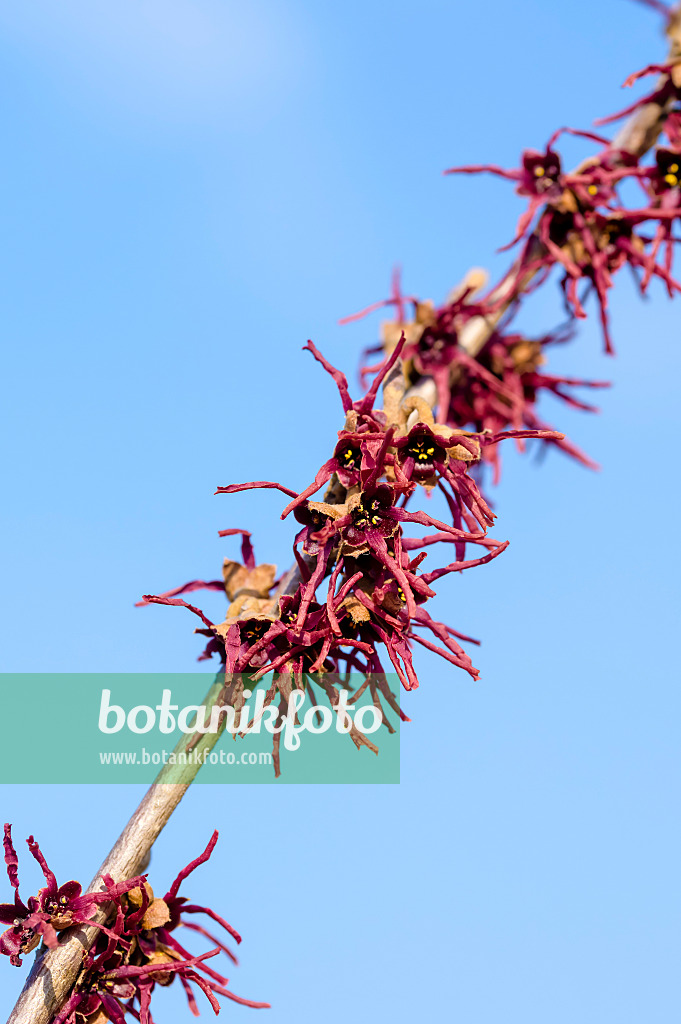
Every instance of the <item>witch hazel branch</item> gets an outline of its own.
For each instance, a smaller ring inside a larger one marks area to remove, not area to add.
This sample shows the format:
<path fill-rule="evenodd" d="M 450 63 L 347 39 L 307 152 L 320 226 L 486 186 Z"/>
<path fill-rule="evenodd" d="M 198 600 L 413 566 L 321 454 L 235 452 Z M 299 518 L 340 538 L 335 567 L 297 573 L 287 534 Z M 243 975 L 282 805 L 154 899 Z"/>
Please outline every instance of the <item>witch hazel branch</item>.
<path fill-rule="evenodd" d="M 627 86 L 656 75 L 656 85 L 625 110 L 599 121 L 598 131 L 558 130 L 541 149 L 525 149 L 516 169 L 478 163 L 450 169 L 450 175 L 488 173 L 510 183 L 527 206 L 502 245 L 519 253 L 508 273 L 490 289 L 476 271 L 441 305 L 404 295 L 396 275 L 391 296 L 376 306 L 391 306 L 396 317 L 382 328 L 381 345 L 365 351 L 361 371 L 366 393 L 353 398 L 345 376 L 309 341 L 306 347 L 339 395 L 339 423 L 326 460 L 301 492 L 271 479 L 223 484 L 217 494 L 276 488 L 285 498 L 280 518 L 295 525 L 292 568 L 279 577 L 275 565 L 257 562 L 250 532 L 241 526 L 222 531 L 222 536 L 241 538 L 241 559 L 225 559 L 220 579 L 194 581 L 141 602 L 183 607 L 195 617 L 204 646 L 201 658 L 217 660 L 218 677 L 207 702 L 244 707 L 244 686 L 264 688 L 261 706 L 275 705 L 283 723 L 294 690 L 314 694 L 319 687 L 334 709 L 341 705 L 340 689 L 360 675 L 354 698 L 368 691 L 388 730 L 391 714 L 406 718 L 386 678 L 390 668 L 406 691 L 418 687 L 417 651 L 425 649 L 477 679 L 468 646 L 477 642 L 430 613 L 440 579 L 480 569 L 504 553 L 508 541 L 489 535 L 497 520 L 485 495 L 489 473 L 498 481 L 504 443 L 553 447 L 591 467 L 594 463 L 539 413 L 544 396 L 585 412 L 595 408 L 587 396 L 608 384 L 548 371 L 551 351 L 568 344 L 593 303 L 608 353 L 614 352 L 608 300 L 617 275 L 628 266 L 643 296 L 656 284 L 671 298 L 681 290 L 673 269 L 681 204 L 681 8 L 642 0 L 663 16 L 670 49 L 666 60 L 630 75 Z M 222 999 L 263 1007 L 235 995 L 213 957 L 235 955 L 214 925 L 238 942 L 240 937 L 216 911 L 186 901 L 178 887 L 213 851 L 218 834 L 159 899 L 150 885 L 144 868 L 152 846 L 199 768 L 178 777 L 164 770 L 141 803 L 87 891 L 73 880 L 59 885 L 32 836 L 27 847 L 43 873 L 46 885 L 26 900 L 19 895 L 18 859 L 8 824 L 3 847 L 12 901 L 0 906 L 0 955 L 17 968 L 37 949 L 38 957 L 8 1024 L 123 1024 L 130 1019 L 153 1024 L 151 1002 L 159 987 L 182 989 L 192 1014 L 204 1003 L 217 1013 Z M 529 295 L 552 279 L 557 280 L 565 307 L 565 324 L 533 339 L 516 328 L 513 320 Z M 575 171 L 565 171 L 557 143 L 568 132 L 596 149 Z M 203 589 L 223 592 L 227 603 L 224 621 L 213 622 L 189 596 Z M 182 937 L 187 931 L 210 941 L 209 953 L 193 954 Z M 357 748 L 377 748 L 357 727 L 349 733 Z M 612 140 L 600 131 L 624 116 L 630 118 Z M 275 736 L 275 770 L 282 769 Z"/>
<path fill-rule="evenodd" d="M 673 276 L 674 224 L 681 211 L 681 109 L 678 17 L 670 11 L 667 28 L 671 43 L 669 62 L 632 76 L 627 84 L 652 71 L 663 75 L 656 90 L 631 106 L 632 120 L 618 141 L 589 130 L 558 129 L 542 150 L 526 150 L 517 169 L 481 164 L 449 169 L 448 174 L 488 172 L 511 182 L 527 206 L 505 248 L 521 249 L 509 273 L 483 294 L 484 276 L 474 272 L 441 307 L 402 293 L 398 274 L 390 298 L 346 319 L 355 320 L 382 306 L 393 306 L 396 320 L 383 326 L 382 345 L 367 349 L 360 371 L 367 393 L 353 400 L 344 373 L 331 365 L 311 341 L 305 346 L 337 385 L 344 419 L 328 459 L 300 493 L 275 480 L 234 483 L 218 488 L 217 494 L 272 487 L 290 498 L 280 518 L 294 517 L 299 528 L 293 543 L 294 571 L 286 576 L 286 592 L 275 582 L 276 567 L 256 564 L 249 534 L 245 536 L 241 564 L 226 559 L 222 581 L 195 581 L 160 595 L 147 595 L 143 602 L 185 606 L 202 620 L 196 631 L 208 639 L 202 658 L 217 657 L 224 673 L 251 673 L 251 687 L 267 677 L 266 705 L 275 700 L 284 719 L 292 689 L 324 689 L 333 705 L 338 703 L 337 679 L 360 674 L 376 705 L 405 717 L 384 680 L 389 667 L 407 691 L 419 686 L 414 654 L 420 646 L 478 678 L 466 645 L 477 642 L 429 613 L 438 579 L 487 564 L 503 552 L 508 542 L 488 535 L 496 519 L 483 493 L 483 466 L 491 465 L 499 481 L 501 441 L 550 445 L 594 469 L 593 460 L 544 419 L 537 406 L 546 394 L 578 410 L 595 411 L 585 394 L 608 386 L 606 382 L 549 373 L 547 364 L 551 349 L 569 343 L 593 296 L 608 353 L 613 353 L 608 302 L 616 274 L 628 267 L 644 295 L 655 278 L 672 298 L 681 288 Z M 565 323 L 539 338 L 527 338 L 512 322 L 529 295 L 556 276 L 565 302 Z M 182 596 L 204 587 L 223 590 L 229 603 L 225 620 L 216 624 Z M 598 148 L 574 171 L 566 171 L 556 143 L 566 132 Z M 627 205 L 621 195 L 624 182 L 634 183 L 643 197 L 640 205 Z M 440 516 L 415 506 L 432 493 L 440 497 Z M 659 138 L 652 162 L 646 163 L 645 149 Z M 356 745 L 374 745 L 355 732 Z M 383 409 L 375 407 L 382 387 Z M 275 770 L 281 770 L 275 742 Z"/>

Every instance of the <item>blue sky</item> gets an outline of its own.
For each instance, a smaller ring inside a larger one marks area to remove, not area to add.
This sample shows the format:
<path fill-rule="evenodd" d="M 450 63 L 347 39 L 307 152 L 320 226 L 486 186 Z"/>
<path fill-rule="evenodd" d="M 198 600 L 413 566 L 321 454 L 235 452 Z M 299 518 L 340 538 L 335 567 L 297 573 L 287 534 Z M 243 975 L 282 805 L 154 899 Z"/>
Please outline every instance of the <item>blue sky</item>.
<path fill-rule="evenodd" d="M 627 73 L 663 55 L 656 16 L 625 0 L 555 5 L 526 1 L 472 5 L 282 2 L 29 0 L 0 6 L 0 66 L 4 137 L 0 310 L 5 341 L 3 362 L 3 671 L 189 671 L 199 650 L 189 616 L 173 609 L 133 609 L 138 595 L 218 573 L 223 555 L 236 552 L 216 531 L 231 526 L 251 528 L 260 559 L 287 565 L 291 533 L 275 493 L 212 497 L 216 485 L 261 476 L 301 487 L 326 457 L 341 421 L 333 389 L 301 347 L 309 336 L 352 377 L 361 347 L 375 339 L 376 322 L 340 328 L 336 319 L 386 294 L 392 264 L 401 262 L 407 290 L 439 300 L 472 264 L 504 269 L 494 249 L 509 238 L 520 208 L 510 188 L 491 179 L 443 179 L 445 166 L 490 160 L 509 166 L 563 123 L 581 127 L 630 101 L 618 88 Z M 678 312 L 658 290 L 643 304 L 623 280 L 612 304 L 617 360 L 605 359 L 594 320 L 553 364 L 573 374 L 614 380 L 598 418 L 548 405 L 544 413 L 604 465 L 595 475 L 555 454 L 540 466 L 507 450 L 495 535 L 512 541 L 503 558 L 441 586 L 440 617 L 482 639 L 479 685 L 433 658 L 421 657 L 422 688 L 404 700 L 413 722 L 403 730 L 403 783 L 398 787 L 195 787 L 157 845 L 150 880 L 159 888 L 221 828 L 220 847 L 192 886 L 192 898 L 213 902 L 244 933 L 243 964 L 232 976 L 237 993 L 272 1000 L 271 1023 L 389 1019 L 538 1024 L 667 1021 L 678 1011 L 679 914 L 677 568 Z M 89 879 L 141 794 L 135 787 L 4 787 L 1 809 L 20 837 L 36 833 L 60 878 Z M 523 323 L 542 332 L 561 318 L 551 287 L 528 302 Z M 0 1011 L 9 1012 L 21 974 L 1 963 Z M 189 1018 L 181 997 L 170 989 L 158 1017 L 169 1024 Z"/>

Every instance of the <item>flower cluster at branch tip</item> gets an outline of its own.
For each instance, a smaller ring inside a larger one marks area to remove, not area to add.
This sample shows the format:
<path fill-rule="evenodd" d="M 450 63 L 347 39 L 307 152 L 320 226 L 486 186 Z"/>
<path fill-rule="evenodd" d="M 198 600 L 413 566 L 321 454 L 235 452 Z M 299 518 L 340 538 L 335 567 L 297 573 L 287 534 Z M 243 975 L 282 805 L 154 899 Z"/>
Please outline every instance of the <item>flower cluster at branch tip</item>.
<path fill-rule="evenodd" d="M 70 997 L 54 1019 L 52 1024 L 125 1024 L 128 1015 L 142 1024 L 154 1024 L 150 1008 L 155 986 L 168 986 L 178 978 L 193 1014 L 199 1015 L 196 992 L 202 992 L 217 1015 L 220 1009 L 218 995 L 256 1009 L 270 1006 L 240 998 L 227 988 L 228 979 L 206 962 L 222 952 L 236 965 L 236 957 L 227 945 L 194 919 L 196 914 L 210 918 L 240 944 L 241 938 L 231 926 L 211 908 L 194 904 L 178 894 L 181 883 L 199 866 L 209 859 L 219 837 L 216 830 L 203 853 L 180 872 L 164 897 L 156 897 L 144 874 L 116 884 L 110 876 L 103 875 L 101 891 L 82 895 L 80 884 L 72 880 L 59 888 L 32 836 L 27 845 L 43 870 L 47 885 L 24 905 L 18 895 L 18 859 L 12 843 L 10 825 L 5 825 L 4 851 L 9 880 L 16 893 L 14 903 L 0 906 L 3 923 L 12 923 L 0 940 L 0 951 L 10 956 L 11 962 L 20 967 L 21 957 L 39 946 L 41 938 L 51 949 L 57 945 L 57 932 L 76 924 L 95 925 L 99 931 L 93 947 L 84 955 L 82 966 Z M 182 928 L 208 939 L 212 948 L 201 956 L 190 953 L 178 935 Z M 105 922 L 91 920 L 100 907 L 106 911 Z"/>

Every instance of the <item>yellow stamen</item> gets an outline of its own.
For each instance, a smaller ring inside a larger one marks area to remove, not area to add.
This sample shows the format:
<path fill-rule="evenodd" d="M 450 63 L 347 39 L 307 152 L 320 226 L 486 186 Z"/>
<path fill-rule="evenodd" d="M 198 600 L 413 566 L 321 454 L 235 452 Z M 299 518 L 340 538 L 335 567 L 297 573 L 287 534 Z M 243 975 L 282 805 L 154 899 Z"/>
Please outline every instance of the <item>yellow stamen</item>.
<path fill-rule="evenodd" d="M 598 190 L 597 186 L 593 185 L 590 185 L 587 190 L 590 195 L 594 195 L 596 194 Z"/>
<path fill-rule="evenodd" d="M 673 174 L 667 174 L 664 179 L 667 184 L 671 186 L 677 186 L 679 182 L 677 176 Z"/>
<path fill-rule="evenodd" d="M 669 165 L 668 171 L 673 172 L 678 172 L 679 170 L 679 165 L 676 163 Z"/>
<path fill-rule="evenodd" d="M 534 170 L 534 174 L 536 177 L 540 177 L 544 175 L 545 173 L 545 168 L 541 166 L 535 166 Z"/>

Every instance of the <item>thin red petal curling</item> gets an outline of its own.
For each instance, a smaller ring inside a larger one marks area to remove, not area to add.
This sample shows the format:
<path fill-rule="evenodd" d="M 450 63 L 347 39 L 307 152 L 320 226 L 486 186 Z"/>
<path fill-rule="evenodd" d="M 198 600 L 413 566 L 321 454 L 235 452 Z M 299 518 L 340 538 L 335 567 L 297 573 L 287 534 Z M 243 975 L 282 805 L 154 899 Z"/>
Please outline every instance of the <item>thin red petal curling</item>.
<path fill-rule="evenodd" d="M 8 877 L 12 888 L 16 890 L 18 896 L 19 883 L 18 874 L 18 857 L 13 844 L 11 833 L 11 825 L 6 823 L 4 827 L 3 848 L 4 846 L 4 856 Z"/>

